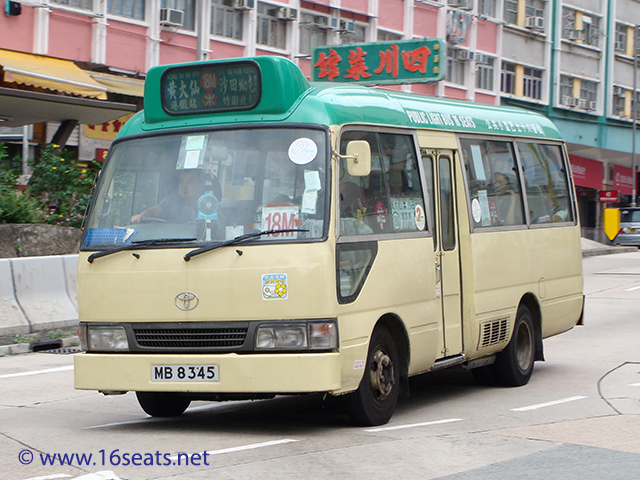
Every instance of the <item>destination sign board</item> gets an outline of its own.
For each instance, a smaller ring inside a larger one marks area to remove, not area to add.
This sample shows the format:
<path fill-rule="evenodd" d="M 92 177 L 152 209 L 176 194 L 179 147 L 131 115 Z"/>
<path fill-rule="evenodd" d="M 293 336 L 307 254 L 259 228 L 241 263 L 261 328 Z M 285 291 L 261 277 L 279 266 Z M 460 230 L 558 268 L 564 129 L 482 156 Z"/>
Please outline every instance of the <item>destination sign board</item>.
<path fill-rule="evenodd" d="M 232 63 L 187 65 L 168 69 L 163 73 L 161 80 L 161 96 L 163 109 L 170 115 L 183 115 L 248 110 L 255 108 L 261 100 L 261 78 L 259 66 L 254 62 L 246 61 Z"/>

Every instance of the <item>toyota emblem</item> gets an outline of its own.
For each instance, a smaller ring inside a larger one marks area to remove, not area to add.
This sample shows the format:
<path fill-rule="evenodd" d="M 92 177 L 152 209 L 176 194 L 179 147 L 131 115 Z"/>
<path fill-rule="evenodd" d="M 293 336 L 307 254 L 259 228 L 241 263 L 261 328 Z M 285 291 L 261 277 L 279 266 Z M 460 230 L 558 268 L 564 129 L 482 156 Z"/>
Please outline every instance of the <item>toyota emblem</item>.
<path fill-rule="evenodd" d="M 198 306 L 199 302 L 199 298 L 195 293 L 191 292 L 182 292 L 175 297 L 175 305 L 181 310 L 185 311 L 189 311 L 194 309 Z"/>

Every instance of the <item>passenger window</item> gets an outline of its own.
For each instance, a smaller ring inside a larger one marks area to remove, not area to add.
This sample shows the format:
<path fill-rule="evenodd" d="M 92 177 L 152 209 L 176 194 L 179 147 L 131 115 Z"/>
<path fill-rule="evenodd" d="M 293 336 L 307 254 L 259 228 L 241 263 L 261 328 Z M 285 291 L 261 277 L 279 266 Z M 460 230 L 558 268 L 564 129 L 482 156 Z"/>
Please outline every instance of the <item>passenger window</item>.
<path fill-rule="evenodd" d="M 573 215 L 570 205 L 570 193 L 567 172 L 563 162 L 561 146 L 519 142 L 517 146 L 522 164 L 528 208 L 532 224 L 540 224 L 573 221 Z"/>
<path fill-rule="evenodd" d="M 422 231 L 427 229 L 424 198 L 422 192 L 417 162 L 417 158 L 413 136 L 403 134 L 348 131 L 341 136 L 340 153 L 345 156 L 348 142 L 354 140 L 366 140 L 371 148 L 371 171 L 368 176 L 353 177 L 348 174 L 346 167 L 346 160 L 342 160 L 340 170 L 340 235 L 363 235 L 377 233 L 396 233 Z"/>
<path fill-rule="evenodd" d="M 525 220 L 522 193 L 512 143 L 508 142 L 470 139 L 461 139 L 462 151 L 468 178 L 472 217 L 474 227 L 489 227 L 525 225 Z"/>

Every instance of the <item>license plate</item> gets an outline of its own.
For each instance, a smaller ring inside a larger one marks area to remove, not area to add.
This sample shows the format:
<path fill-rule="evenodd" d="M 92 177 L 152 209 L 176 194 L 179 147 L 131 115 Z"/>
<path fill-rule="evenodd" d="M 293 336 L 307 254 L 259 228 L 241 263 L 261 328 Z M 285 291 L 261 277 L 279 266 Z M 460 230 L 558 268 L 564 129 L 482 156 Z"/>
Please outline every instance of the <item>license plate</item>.
<path fill-rule="evenodd" d="M 151 365 L 151 382 L 219 382 L 219 369 L 218 365 Z"/>

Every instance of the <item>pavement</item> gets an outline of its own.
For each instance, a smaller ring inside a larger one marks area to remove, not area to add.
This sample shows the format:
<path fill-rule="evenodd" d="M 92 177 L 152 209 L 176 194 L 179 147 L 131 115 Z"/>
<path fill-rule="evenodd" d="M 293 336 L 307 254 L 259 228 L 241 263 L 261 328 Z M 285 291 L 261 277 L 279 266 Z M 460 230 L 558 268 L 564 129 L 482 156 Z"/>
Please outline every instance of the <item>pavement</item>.
<path fill-rule="evenodd" d="M 589 239 L 581 238 L 581 245 L 583 258 L 594 256 L 640 251 L 637 247 L 630 247 L 607 245 Z M 7 345 L 0 345 L 0 356 L 21 354 L 41 350 L 45 350 L 44 342 L 36 342 L 34 343 L 14 343 Z M 67 338 L 61 339 L 59 345 L 52 345 L 52 349 L 67 348 L 73 348 L 78 346 L 78 338 L 74 336 Z M 50 321 L 55 322 L 56 318 Z"/>

